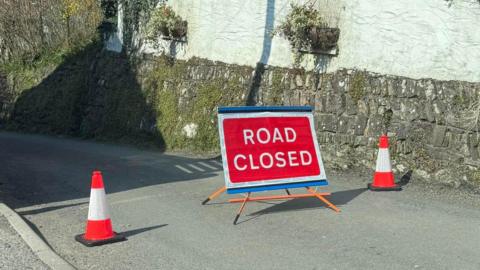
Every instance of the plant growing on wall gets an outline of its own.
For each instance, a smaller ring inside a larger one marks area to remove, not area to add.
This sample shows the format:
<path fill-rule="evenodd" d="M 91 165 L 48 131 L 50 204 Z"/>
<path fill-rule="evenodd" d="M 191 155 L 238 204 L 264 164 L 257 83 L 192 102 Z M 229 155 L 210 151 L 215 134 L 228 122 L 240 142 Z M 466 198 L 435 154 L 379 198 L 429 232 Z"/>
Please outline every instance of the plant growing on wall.
<path fill-rule="evenodd" d="M 292 3 L 290 12 L 282 23 L 277 28 L 274 34 L 283 34 L 289 41 L 294 50 L 295 64 L 298 65 L 302 57 L 302 52 L 314 52 L 327 51 L 335 48 L 339 37 L 340 30 L 337 28 L 330 28 L 318 10 L 314 9 L 312 5 L 302 5 Z"/>
<path fill-rule="evenodd" d="M 168 39 L 181 39 L 186 37 L 187 31 L 187 22 L 180 17 L 181 16 L 176 15 L 172 8 L 163 3 L 162 3 L 153 11 L 149 20 L 146 27 L 146 39 L 152 41 L 156 41 L 158 37 L 162 37 Z"/>

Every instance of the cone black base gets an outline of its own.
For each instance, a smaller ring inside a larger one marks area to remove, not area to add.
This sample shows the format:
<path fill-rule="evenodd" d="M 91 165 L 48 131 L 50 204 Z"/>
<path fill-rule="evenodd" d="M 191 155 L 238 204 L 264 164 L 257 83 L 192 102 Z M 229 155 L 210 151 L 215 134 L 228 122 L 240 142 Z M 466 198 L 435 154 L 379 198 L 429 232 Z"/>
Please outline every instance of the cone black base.
<path fill-rule="evenodd" d="M 88 247 L 98 246 L 102 245 L 107 244 L 124 241 L 128 239 L 122 234 L 114 233 L 114 235 L 112 238 L 100 240 L 88 240 L 84 238 L 84 234 L 77 235 L 75 236 L 75 240 L 79 242 Z"/>
<path fill-rule="evenodd" d="M 374 191 L 401 191 L 402 189 L 402 187 L 397 185 L 395 185 L 391 187 L 379 187 L 373 186 L 373 185 L 369 183 L 367 186 L 369 190 Z"/>

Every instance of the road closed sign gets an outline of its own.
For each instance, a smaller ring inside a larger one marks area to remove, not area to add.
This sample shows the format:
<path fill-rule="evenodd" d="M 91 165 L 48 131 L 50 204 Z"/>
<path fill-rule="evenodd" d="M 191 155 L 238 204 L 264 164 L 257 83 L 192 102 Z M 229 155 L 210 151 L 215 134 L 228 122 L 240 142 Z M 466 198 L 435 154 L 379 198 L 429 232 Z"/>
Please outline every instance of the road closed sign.
<path fill-rule="evenodd" d="M 219 111 L 218 118 L 222 157 L 227 191 L 232 191 L 238 189 L 247 189 L 253 187 L 266 187 L 262 190 L 280 188 L 297 187 L 302 185 L 307 186 L 312 182 L 326 179 L 325 171 L 323 165 L 314 127 L 313 116 L 310 107 L 221 107 Z"/>

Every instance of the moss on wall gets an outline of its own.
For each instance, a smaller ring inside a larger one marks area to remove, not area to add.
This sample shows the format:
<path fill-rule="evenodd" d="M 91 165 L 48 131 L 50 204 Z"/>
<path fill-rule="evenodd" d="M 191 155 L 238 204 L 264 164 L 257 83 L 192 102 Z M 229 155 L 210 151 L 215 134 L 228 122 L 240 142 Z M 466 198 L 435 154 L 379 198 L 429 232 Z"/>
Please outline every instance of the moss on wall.
<path fill-rule="evenodd" d="M 166 88 L 168 89 L 163 89 L 159 92 L 157 97 L 158 101 L 155 108 L 156 112 L 156 125 L 158 132 L 162 134 L 164 138 L 165 144 L 169 148 L 182 148 L 184 145 L 184 141 L 181 135 L 179 127 L 181 123 L 177 104 L 178 99 L 173 89 Z"/>
<path fill-rule="evenodd" d="M 199 86 L 197 99 L 193 107 L 191 122 L 198 124 L 198 131 L 192 142 L 195 150 L 208 151 L 217 150 L 219 146 L 219 142 L 217 124 L 216 111 L 218 104 L 225 103 L 221 101 L 227 98 L 222 96 L 223 81 L 215 81 L 213 82 L 208 82 Z"/>
<path fill-rule="evenodd" d="M 270 89 L 266 103 L 270 105 L 282 105 L 283 103 L 283 96 L 285 88 L 284 78 L 285 74 L 283 70 L 278 69 L 274 69 L 272 72 L 271 85 Z"/>
<path fill-rule="evenodd" d="M 365 74 L 361 72 L 356 72 L 354 75 L 351 85 L 348 91 L 349 94 L 354 101 L 357 102 L 365 96 L 365 87 L 366 81 Z"/>
<path fill-rule="evenodd" d="M 143 75 L 145 96 L 148 104 L 152 104 L 155 115 L 155 128 L 163 137 L 166 149 L 175 150 L 187 150 L 197 152 L 219 152 L 219 144 L 217 124 L 217 106 L 244 105 L 244 95 L 248 84 L 245 80 L 251 73 L 252 69 L 243 67 L 232 67 L 232 73 L 228 77 L 223 74 L 215 74 L 215 70 L 210 61 L 194 58 L 188 61 L 174 61 L 166 57 L 161 57 L 154 60 L 153 67 Z M 194 135 L 186 133 L 184 129 L 188 125 L 193 125 L 195 130 Z M 197 77 L 201 79 L 186 80 L 187 77 Z"/>

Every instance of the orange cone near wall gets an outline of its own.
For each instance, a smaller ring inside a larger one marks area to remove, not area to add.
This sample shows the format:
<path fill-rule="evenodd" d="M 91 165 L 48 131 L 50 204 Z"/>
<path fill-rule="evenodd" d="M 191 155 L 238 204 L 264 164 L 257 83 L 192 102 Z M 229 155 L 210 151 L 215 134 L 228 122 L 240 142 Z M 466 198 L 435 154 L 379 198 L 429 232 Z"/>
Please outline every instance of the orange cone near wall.
<path fill-rule="evenodd" d="M 394 183 L 394 176 L 391 167 L 389 151 L 389 144 L 387 135 L 381 135 L 379 142 L 379 149 L 377 159 L 376 168 L 374 176 L 373 183 L 367 185 L 369 190 L 376 191 L 398 191 L 402 188 Z"/>
<path fill-rule="evenodd" d="M 125 236 L 114 232 L 112 226 L 106 202 L 106 195 L 102 175 L 100 171 L 94 171 L 92 177 L 88 217 L 85 234 L 77 235 L 75 239 L 88 247 L 101 245 L 126 240 Z"/>

